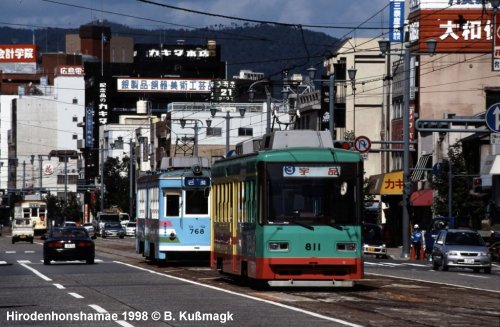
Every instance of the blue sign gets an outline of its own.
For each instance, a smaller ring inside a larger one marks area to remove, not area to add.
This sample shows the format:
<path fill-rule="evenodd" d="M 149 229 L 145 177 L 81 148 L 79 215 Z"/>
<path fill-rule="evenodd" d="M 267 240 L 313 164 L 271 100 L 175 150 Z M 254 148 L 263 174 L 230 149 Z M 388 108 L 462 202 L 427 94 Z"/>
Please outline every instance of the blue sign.
<path fill-rule="evenodd" d="M 88 148 L 93 148 L 94 146 L 93 137 L 94 121 L 93 123 L 94 118 L 93 111 L 93 107 L 87 107 L 86 109 L 85 122 L 85 147 Z"/>
<path fill-rule="evenodd" d="M 390 5 L 390 15 L 389 38 L 390 42 L 403 42 L 403 38 L 404 14 L 404 0 L 391 0 Z"/>
<path fill-rule="evenodd" d="M 207 177 L 186 177 L 184 180 L 184 185 L 187 187 L 208 187 L 210 184 L 210 179 Z"/>
<path fill-rule="evenodd" d="M 485 116 L 485 120 L 486 124 L 491 131 L 496 132 L 500 132 L 500 103 L 495 103 L 487 109 Z"/>

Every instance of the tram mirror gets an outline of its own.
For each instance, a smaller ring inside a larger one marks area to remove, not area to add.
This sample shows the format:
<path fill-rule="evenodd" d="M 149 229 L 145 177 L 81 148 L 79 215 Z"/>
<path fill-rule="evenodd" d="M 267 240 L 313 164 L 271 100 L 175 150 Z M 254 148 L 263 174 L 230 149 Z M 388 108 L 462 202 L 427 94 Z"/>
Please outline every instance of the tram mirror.
<path fill-rule="evenodd" d="M 347 189 L 348 187 L 347 182 L 343 182 L 341 183 L 340 192 L 342 196 L 346 194 L 347 193 Z"/>

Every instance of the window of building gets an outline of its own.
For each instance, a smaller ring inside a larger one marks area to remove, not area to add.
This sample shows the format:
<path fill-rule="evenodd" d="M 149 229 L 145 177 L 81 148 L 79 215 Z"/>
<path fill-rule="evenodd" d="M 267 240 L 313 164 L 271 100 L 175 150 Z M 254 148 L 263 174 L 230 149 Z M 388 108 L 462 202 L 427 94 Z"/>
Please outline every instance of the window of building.
<path fill-rule="evenodd" d="M 73 134 L 72 137 L 72 139 L 76 140 L 77 138 L 78 140 L 78 135 L 77 134 Z"/>
<path fill-rule="evenodd" d="M 67 175 L 68 181 L 68 185 L 77 185 L 78 175 L 69 175 L 69 174 Z M 62 174 L 64 175 L 58 175 L 57 178 L 57 184 L 60 185 L 64 185 L 65 183 L 65 181 L 66 175 Z"/>
<path fill-rule="evenodd" d="M 216 128 L 208 127 L 210 128 L 206 128 L 206 132 L 207 136 L 221 136 L 222 134 L 222 129 L 220 128 Z"/>
<path fill-rule="evenodd" d="M 73 116 L 72 119 L 73 122 L 78 122 L 78 118 L 75 116 Z"/>
<path fill-rule="evenodd" d="M 239 128 L 238 129 L 238 136 L 253 136 L 253 129 L 251 128 L 247 128 L 241 127 Z"/>
<path fill-rule="evenodd" d="M 75 96 L 72 101 L 73 104 L 78 104 L 78 100 Z"/>

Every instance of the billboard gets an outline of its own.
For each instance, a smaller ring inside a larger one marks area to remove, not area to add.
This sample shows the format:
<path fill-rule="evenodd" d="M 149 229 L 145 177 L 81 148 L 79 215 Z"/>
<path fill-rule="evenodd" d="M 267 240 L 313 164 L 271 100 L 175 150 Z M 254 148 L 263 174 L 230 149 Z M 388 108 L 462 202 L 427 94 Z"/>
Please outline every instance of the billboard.
<path fill-rule="evenodd" d="M 0 45 L 0 63 L 32 63 L 36 62 L 36 45 L 30 44 L 15 44 L 13 45 Z"/>

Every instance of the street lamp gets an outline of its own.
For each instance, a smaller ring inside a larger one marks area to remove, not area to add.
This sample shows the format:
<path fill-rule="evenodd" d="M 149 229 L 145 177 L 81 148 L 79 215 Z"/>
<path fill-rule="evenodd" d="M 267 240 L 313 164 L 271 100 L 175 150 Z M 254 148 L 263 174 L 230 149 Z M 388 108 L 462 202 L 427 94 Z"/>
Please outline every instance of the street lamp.
<path fill-rule="evenodd" d="M 231 117 L 229 111 L 227 111 L 225 116 L 223 117 L 226 121 L 226 156 L 228 152 L 229 154 L 230 142 L 230 119 L 234 118 L 235 117 Z M 218 110 L 214 107 L 210 107 L 210 112 L 212 117 L 216 117 L 215 116 Z M 240 107 L 239 112 L 241 117 L 244 117 L 246 110 L 244 107 Z M 209 124 L 209 120 L 207 120 L 207 127 Z M 211 124 L 211 119 L 210 121 L 210 126 Z M 269 112 L 269 107 L 268 110 Z"/>
<path fill-rule="evenodd" d="M 271 132 L 271 91 L 266 88 L 266 104 L 267 108 L 266 115 L 266 134 Z M 270 81 L 266 79 L 262 79 L 264 80 L 260 80 L 256 81 L 249 86 L 248 94 L 249 96 L 249 102 L 253 102 L 256 93 L 254 89 L 254 86 L 261 83 L 270 83 Z M 211 115 L 214 116 L 214 114 Z M 211 111 L 212 113 L 212 108 Z"/>
<path fill-rule="evenodd" d="M 409 133 L 410 122 L 409 119 L 410 81 L 411 76 L 410 71 L 410 61 L 411 55 L 419 55 L 422 53 L 410 53 L 410 43 L 405 43 L 404 60 L 403 99 L 403 173 L 402 209 L 402 236 L 403 248 L 402 257 L 409 257 L 410 244 L 409 243 L 409 219 L 408 204 L 411 187 L 409 161 L 410 146 Z M 390 44 L 388 40 L 379 40 L 379 47 L 382 55 L 389 54 Z M 435 53 L 437 42 L 433 39 L 428 39 L 426 42 L 428 51 L 427 55 L 433 56 Z"/>

